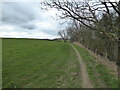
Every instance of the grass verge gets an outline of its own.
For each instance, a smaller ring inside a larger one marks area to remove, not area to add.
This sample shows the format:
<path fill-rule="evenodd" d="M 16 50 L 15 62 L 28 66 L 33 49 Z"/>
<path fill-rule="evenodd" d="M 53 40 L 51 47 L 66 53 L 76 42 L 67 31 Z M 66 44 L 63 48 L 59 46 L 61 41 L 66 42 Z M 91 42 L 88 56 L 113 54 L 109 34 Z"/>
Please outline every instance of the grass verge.
<path fill-rule="evenodd" d="M 96 57 L 91 56 L 88 51 L 83 48 L 82 48 L 78 46 L 74 45 L 80 53 L 81 56 L 83 60 L 86 64 L 88 73 L 89 74 L 89 78 L 90 78 L 94 86 L 94 87 L 99 88 L 103 88 L 101 87 L 106 88 L 118 88 L 118 81 L 117 77 L 114 76 L 108 68 L 104 65 L 98 62 L 97 61 L 95 58 Z"/>

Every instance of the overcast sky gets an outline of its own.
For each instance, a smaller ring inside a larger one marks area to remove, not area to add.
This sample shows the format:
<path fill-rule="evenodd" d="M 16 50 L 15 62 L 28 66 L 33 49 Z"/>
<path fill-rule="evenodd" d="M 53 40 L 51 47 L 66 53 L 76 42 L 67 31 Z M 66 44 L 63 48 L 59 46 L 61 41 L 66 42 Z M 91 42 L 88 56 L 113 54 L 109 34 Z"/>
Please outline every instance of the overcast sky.
<path fill-rule="evenodd" d="M 7 37 L 24 38 L 41 38 L 39 39 L 47 38 L 51 39 L 56 38 L 58 37 L 57 32 L 65 27 L 60 25 L 59 23 L 63 22 L 60 20 L 56 20 L 52 18 L 56 18 L 56 13 L 58 12 L 54 9 L 50 10 L 51 11 L 44 12 L 40 10 L 40 2 L 2 2 L 0 5 L 2 5 L 2 14 L 0 14 L 0 19 L 1 17 L 0 24 L 0 37 Z"/>
<path fill-rule="evenodd" d="M 56 18 L 56 13 L 61 13 L 56 11 L 58 10 L 53 9 L 49 11 L 44 12 L 40 10 L 40 1 L 45 1 L 43 0 L 2 0 L 2 2 L 0 2 L 0 37 L 7 37 L 24 38 L 31 38 L 50 39 L 56 38 L 58 37 L 57 32 L 63 29 L 64 29 L 67 24 L 61 26 L 59 23 L 63 22 L 60 20 L 56 20 L 52 18 Z M 117 1 L 115 0 L 110 0 L 113 1 Z"/>

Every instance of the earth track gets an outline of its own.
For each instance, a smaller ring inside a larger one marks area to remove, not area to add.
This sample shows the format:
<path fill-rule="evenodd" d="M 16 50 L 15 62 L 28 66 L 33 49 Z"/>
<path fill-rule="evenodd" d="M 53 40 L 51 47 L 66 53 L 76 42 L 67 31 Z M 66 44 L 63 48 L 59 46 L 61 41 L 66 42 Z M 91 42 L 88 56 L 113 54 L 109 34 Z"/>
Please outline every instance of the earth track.
<path fill-rule="evenodd" d="M 83 62 L 81 57 L 77 49 L 72 45 L 71 45 L 74 50 L 75 51 L 79 62 L 81 74 L 82 74 L 81 77 L 82 75 L 81 79 L 82 77 L 82 87 L 85 88 L 93 88 L 93 87 L 89 79 L 88 74 L 86 70 L 86 66 L 84 62 Z"/>

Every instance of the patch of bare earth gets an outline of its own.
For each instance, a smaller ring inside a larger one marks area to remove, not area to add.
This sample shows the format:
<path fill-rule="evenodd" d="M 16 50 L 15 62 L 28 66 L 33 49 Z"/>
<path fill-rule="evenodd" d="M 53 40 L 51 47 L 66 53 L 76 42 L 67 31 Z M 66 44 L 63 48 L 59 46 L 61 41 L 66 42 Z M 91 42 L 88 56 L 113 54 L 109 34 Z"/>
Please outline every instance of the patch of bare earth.
<path fill-rule="evenodd" d="M 73 47 L 75 46 L 72 46 L 75 51 L 79 62 L 81 74 L 82 82 L 82 87 L 85 88 L 93 88 L 93 87 L 88 76 L 88 74 L 86 70 L 86 66 L 82 60 L 82 59 L 79 53 L 76 48 Z"/>

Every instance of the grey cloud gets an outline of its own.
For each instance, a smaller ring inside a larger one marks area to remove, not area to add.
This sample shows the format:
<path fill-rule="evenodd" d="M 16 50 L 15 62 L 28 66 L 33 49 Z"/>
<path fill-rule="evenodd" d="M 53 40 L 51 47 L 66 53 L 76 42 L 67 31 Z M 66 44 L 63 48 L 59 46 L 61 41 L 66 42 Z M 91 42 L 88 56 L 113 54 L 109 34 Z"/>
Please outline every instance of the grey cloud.
<path fill-rule="evenodd" d="M 30 4 L 22 3 L 14 3 L 8 2 L 10 3 L 3 3 L 2 6 L 3 6 L 2 9 L 2 22 L 10 24 L 17 25 L 24 28 L 24 27 L 30 29 L 34 29 L 34 26 L 33 25 L 29 25 L 27 24 L 26 26 L 26 22 L 27 23 L 36 19 L 35 12 L 33 8 L 32 4 L 28 3 Z"/>
<path fill-rule="evenodd" d="M 31 29 L 36 29 L 36 26 L 31 24 L 31 26 L 29 23 L 28 25 L 24 25 L 22 26 L 23 28 L 33 30 Z"/>

